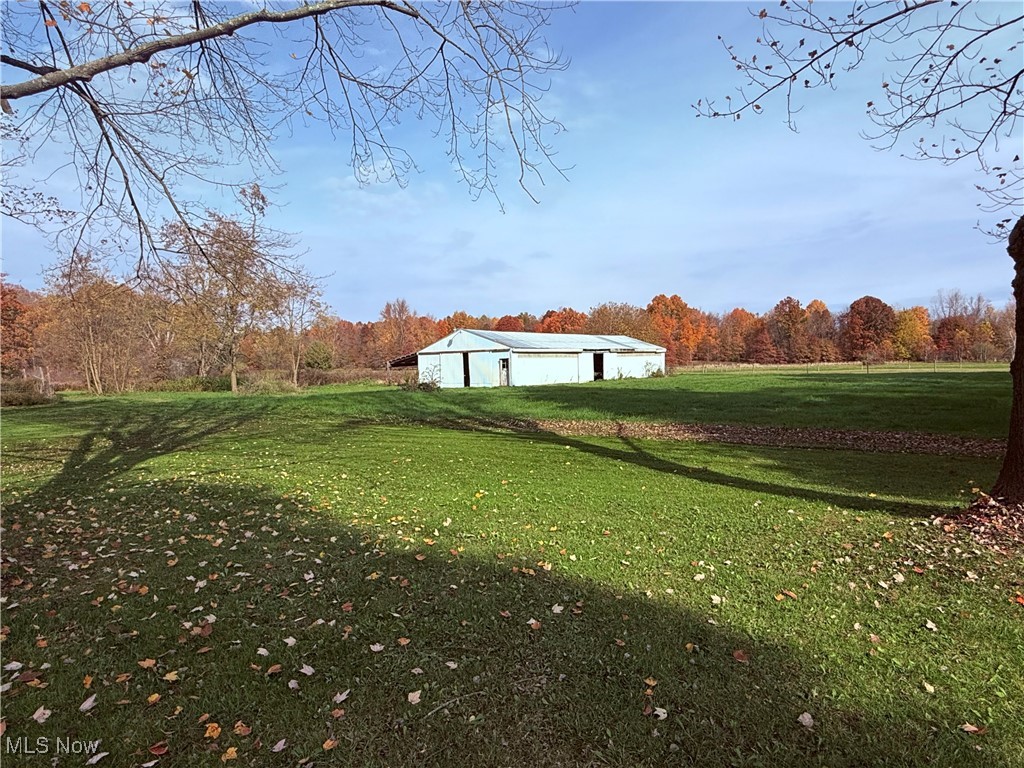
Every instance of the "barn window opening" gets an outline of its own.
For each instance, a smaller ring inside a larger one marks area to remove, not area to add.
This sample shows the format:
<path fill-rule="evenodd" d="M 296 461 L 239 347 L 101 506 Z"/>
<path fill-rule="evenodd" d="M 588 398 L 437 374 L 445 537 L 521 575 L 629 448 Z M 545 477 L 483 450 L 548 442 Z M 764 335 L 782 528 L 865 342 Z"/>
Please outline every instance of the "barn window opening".
<path fill-rule="evenodd" d="M 464 387 L 471 387 L 470 378 L 470 368 L 469 353 L 464 351 L 463 356 L 463 365 Z"/>
<path fill-rule="evenodd" d="M 594 381 L 599 381 L 604 379 L 604 353 L 594 353 L 593 357 L 594 371 L 594 375 L 593 377 Z"/>

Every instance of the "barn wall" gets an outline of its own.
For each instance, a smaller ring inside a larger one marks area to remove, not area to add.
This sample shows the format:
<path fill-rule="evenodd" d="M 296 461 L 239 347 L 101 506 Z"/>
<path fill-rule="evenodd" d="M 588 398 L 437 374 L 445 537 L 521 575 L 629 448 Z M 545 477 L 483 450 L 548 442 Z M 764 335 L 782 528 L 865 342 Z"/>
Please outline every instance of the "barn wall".
<path fill-rule="evenodd" d="M 454 353 L 446 353 L 438 355 L 440 362 L 440 374 L 439 383 L 442 388 L 460 388 L 464 386 L 464 380 L 463 359 L 461 351 Z"/>
<path fill-rule="evenodd" d="M 420 383 L 433 382 L 441 384 L 441 366 L 440 355 L 436 354 L 425 354 L 421 353 L 417 355 L 418 379 Z"/>
<path fill-rule="evenodd" d="M 580 381 L 579 353 L 532 353 L 514 352 L 511 357 L 510 366 L 510 384 L 514 386 L 522 386 L 557 383 L 572 383 Z"/>
<path fill-rule="evenodd" d="M 578 377 L 577 381 L 582 382 L 589 382 L 594 380 L 594 366 L 593 362 L 594 352 L 585 351 L 578 354 Z"/>
<path fill-rule="evenodd" d="M 655 371 L 664 372 L 665 368 L 664 353 L 628 352 L 617 352 L 605 354 L 605 379 L 626 378 L 645 378 Z"/>
<path fill-rule="evenodd" d="M 470 352 L 470 379 L 471 387 L 494 387 L 499 386 L 499 359 L 508 357 L 509 352 Z"/>

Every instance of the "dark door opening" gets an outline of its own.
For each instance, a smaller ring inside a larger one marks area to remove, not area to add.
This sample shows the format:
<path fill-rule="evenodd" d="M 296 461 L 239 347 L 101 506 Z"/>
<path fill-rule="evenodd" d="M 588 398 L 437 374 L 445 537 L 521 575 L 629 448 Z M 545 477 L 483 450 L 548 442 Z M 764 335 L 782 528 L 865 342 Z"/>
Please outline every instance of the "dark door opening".
<path fill-rule="evenodd" d="M 499 360 L 499 386 L 509 386 L 509 358 L 503 358 Z"/>
<path fill-rule="evenodd" d="M 470 387 L 470 368 L 469 353 L 464 351 L 463 356 L 463 367 L 464 383 L 464 387 Z"/>
<path fill-rule="evenodd" d="M 604 379 L 604 357 L 603 353 L 593 353 L 594 372 L 593 381 L 599 381 Z"/>

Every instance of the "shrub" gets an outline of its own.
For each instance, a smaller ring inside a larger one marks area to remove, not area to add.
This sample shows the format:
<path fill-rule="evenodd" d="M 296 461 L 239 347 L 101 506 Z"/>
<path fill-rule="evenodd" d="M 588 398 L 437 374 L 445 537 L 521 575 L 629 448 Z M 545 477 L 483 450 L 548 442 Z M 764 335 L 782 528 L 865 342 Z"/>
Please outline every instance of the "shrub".
<path fill-rule="evenodd" d="M 299 382 L 301 386 L 319 386 L 335 384 L 360 383 L 383 383 L 384 379 L 383 374 L 380 370 L 365 368 L 346 368 L 327 371 L 306 368 L 299 371 Z"/>
<path fill-rule="evenodd" d="M 290 394 L 296 393 L 298 389 L 291 382 L 269 372 L 265 372 L 240 384 L 239 389 L 240 394 L 249 395 Z"/>
<path fill-rule="evenodd" d="M 231 391 L 230 377 L 226 375 L 212 377 L 192 376 L 175 379 L 169 379 L 156 382 L 150 387 L 150 391 L 173 392 L 216 392 Z"/>
<path fill-rule="evenodd" d="M 314 340 L 309 346 L 305 352 L 304 357 L 304 366 L 307 368 L 322 371 L 330 371 L 333 367 L 333 352 L 329 345 L 320 340 Z"/>
<path fill-rule="evenodd" d="M 5 407 L 18 406 L 38 405 L 53 402 L 55 399 L 52 394 L 49 394 L 41 381 L 37 379 L 10 378 L 0 381 L 0 405 Z"/>

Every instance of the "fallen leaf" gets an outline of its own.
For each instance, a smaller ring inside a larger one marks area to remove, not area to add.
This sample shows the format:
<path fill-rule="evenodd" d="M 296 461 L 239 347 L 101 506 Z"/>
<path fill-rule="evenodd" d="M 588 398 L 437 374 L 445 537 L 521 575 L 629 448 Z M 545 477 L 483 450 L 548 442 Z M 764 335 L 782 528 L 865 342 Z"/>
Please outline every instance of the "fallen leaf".
<path fill-rule="evenodd" d="M 647 677 L 644 681 L 646 685 L 652 688 L 658 684 L 658 680 L 652 677 Z"/>
<path fill-rule="evenodd" d="M 98 763 L 102 759 L 110 754 L 109 752 L 101 752 L 94 755 L 86 761 L 85 765 L 94 765 Z"/>
<path fill-rule="evenodd" d="M 527 624 L 534 630 L 538 630 L 542 627 L 541 622 L 532 618 L 527 621 Z"/>
<path fill-rule="evenodd" d="M 212 722 L 207 724 L 204 735 L 204 738 L 213 739 L 217 739 L 221 734 L 221 728 L 217 722 Z"/>
<path fill-rule="evenodd" d="M 404 637 L 399 637 L 397 640 L 398 645 L 403 647 L 408 645 L 412 641 L 408 638 Z"/>
<path fill-rule="evenodd" d="M 797 719 L 798 723 L 809 729 L 814 726 L 814 721 L 812 715 L 807 712 L 803 712 Z"/>
<path fill-rule="evenodd" d="M 261 647 L 257 648 L 256 653 L 261 656 L 269 656 L 269 652 L 266 648 Z"/>
<path fill-rule="evenodd" d="M 138 666 L 144 669 L 153 669 L 156 665 L 156 660 L 148 658 L 138 662 Z"/>
<path fill-rule="evenodd" d="M 967 722 L 966 722 L 960 726 L 960 730 L 973 735 L 984 735 L 987 731 L 987 727 L 979 727 Z"/>
<path fill-rule="evenodd" d="M 384 650 L 384 645 L 379 643 L 374 643 L 369 646 L 371 651 L 375 653 L 378 653 Z"/>
<path fill-rule="evenodd" d="M 457 668 L 458 667 L 458 663 L 454 661 L 448 661 L 444 663 L 449 669 L 453 670 Z"/>
<path fill-rule="evenodd" d="M 247 726 L 243 721 L 237 721 L 233 727 L 233 732 L 238 735 L 242 736 L 246 736 L 250 734 L 252 730 L 251 727 Z"/>
<path fill-rule="evenodd" d="M 265 675 L 269 676 L 281 672 L 282 668 L 282 664 L 274 664 L 269 667 L 266 672 Z"/>
<path fill-rule="evenodd" d="M 171 671 L 163 675 L 162 679 L 169 682 L 174 682 L 179 680 L 179 676 L 177 671 Z"/>
<path fill-rule="evenodd" d="M 737 649 L 733 652 L 732 656 L 736 661 L 744 664 L 749 663 L 749 658 L 745 651 Z"/>
<path fill-rule="evenodd" d="M 40 724 L 44 723 L 50 716 L 52 712 L 41 705 L 32 716 L 33 720 Z"/>
<path fill-rule="evenodd" d="M 331 714 L 334 719 L 339 719 L 344 716 L 345 712 L 344 708 L 336 708 L 331 710 Z"/>
<path fill-rule="evenodd" d="M 303 674 L 307 676 L 312 676 L 316 670 L 307 664 L 303 664 L 299 671 Z"/>
<path fill-rule="evenodd" d="M 416 705 L 420 703 L 421 697 L 421 690 L 417 690 L 409 693 L 407 697 L 408 701 L 411 705 Z"/>
<path fill-rule="evenodd" d="M 169 751 L 169 747 L 167 741 L 160 741 L 148 747 L 149 752 L 154 755 L 160 756 L 165 754 Z"/>
<path fill-rule="evenodd" d="M 327 751 L 334 749 L 338 745 L 338 741 L 332 738 L 328 738 L 322 745 L 324 750 Z"/>
<path fill-rule="evenodd" d="M 557 615 L 562 613 L 564 609 L 563 605 L 558 604 L 554 604 L 551 608 L 552 613 Z"/>
<path fill-rule="evenodd" d="M 511 612 L 507 610 L 503 610 L 499 612 L 500 616 L 507 619 L 511 617 Z"/>
<path fill-rule="evenodd" d="M 270 750 L 273 753 L 278 753 L 282 751 L 286 748 L 287 741 L 283 738 L 276 743 Z"/>
<path fill-rule="evenodd" d="M 227 749 L 221 756 L 221 761 L 224 762 L 231 760 L 237 759 L 237 748 L 232 746 Z"/>
<path fill-rule="evenodd" d="M 933 632 L 938 632 L 938 627 L 931 620 L 927 620 L 924 626 L 929 630 Z"/>
<path fill-rule="evenodd" d="M 298 690 L 300 686 L 297 680 L 292 679 L 288 683 L 288 688 L 292 690 Z"/>
<path fill-rule="evenodd" d="M 923 688 L 927 693 L 932 694 L 935 692 L 935 688 L 931 684 L 926 681 L 924 681 L 922 685 Z"/>
<path fill-rule="evenodd" d="M 93 694 L 86 699 L 80 706 L 79 708 L 81 712 L 87 712 L 95 707 L 97 695 Z"/>
<path fill-rule="evenodd" d="M 147 697 L 147 704 L 152 705 L 160 701 L 162 695 L 158 693 L 154 693 Z"/>
<path fill-rule="evenodd" d="M 654 716 L 659 720 L 663 720 L 667 718 L 667 710 L 663 708 L 659 707 L 654 707 L 653 712 Z"/>
<path fill-rule="evenodd" d="M 339 704 L 345 701 L 348 697 L 350 693 L 350 689 L 347 689 L 346 691 L 336 694 L 333 699 L 333 703 Z"/>
<path fill-rule="evenodd" d="M 295 645 L 297 641 L 296 640 L 296 639 L 292 637 L 288 637 L 283 640 L 283 641 L 287 646 L 291 647 Z"/>
<path fill-rule="evenodd" d="M 84 688 L 89 689 L 93 681 L 93 677 L 90 675 L 86 675 L 83 679 L 83 684 Z"/>

